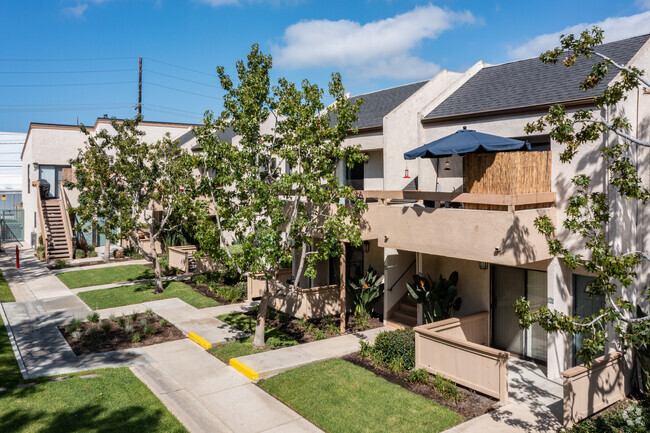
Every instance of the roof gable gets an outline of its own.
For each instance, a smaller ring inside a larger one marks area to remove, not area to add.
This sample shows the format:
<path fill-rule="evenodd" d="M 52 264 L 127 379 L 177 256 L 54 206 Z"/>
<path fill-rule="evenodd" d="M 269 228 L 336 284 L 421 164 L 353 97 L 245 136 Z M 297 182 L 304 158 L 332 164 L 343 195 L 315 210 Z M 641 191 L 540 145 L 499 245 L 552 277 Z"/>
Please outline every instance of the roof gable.
<path fill-rule="evenodd" d="M 607 77 L 596 87 L 587 91 L 580 89 L 579 85 L 589 73 L 592 67 L 599 59 L 593 57 L 589 59 L 582 59 L 569 69 L 560 62 L 553 64 L 545 64 L 537 58 L 526 59 L 483 68 L 427 115 L 424 119 L 430 119 L 467 114 L 554 103 L 596 96 L 604 90 L 607 85 L 619 72 L 611 68 Z M 644 35 L 601 45 L 597 48 L 599 52 L 622 64 L 628 63 L 648 39 L 650 35 Z"/>
<path fill-rule="evenodd" d="M 362 98 L 365 102 L 360 106 L 360 111 L 357 115 L 358 119 L 352 126 L 358 128 L 364 128 L 382 126 L 384 117 L 392 111 L 417 91 L 429 81 L 427 80 L 409 84 L 351 97 L 349 100 L 353 104 L 357 99 Z"/>

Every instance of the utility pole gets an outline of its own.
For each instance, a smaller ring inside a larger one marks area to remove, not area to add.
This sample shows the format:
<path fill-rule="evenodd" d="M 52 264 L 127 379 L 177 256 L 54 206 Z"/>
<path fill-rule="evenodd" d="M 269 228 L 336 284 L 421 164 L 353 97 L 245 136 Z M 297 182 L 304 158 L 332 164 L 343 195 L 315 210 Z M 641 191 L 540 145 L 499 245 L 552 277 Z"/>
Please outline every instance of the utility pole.
<path fill-rule="evenodd" d="M 141 116 L 142 114 L 142 62 L 143 58 L 141 56 L 139 59 L 139 73 L 138 94 L 138 103 L 137 107 L 138 115 Z"/>

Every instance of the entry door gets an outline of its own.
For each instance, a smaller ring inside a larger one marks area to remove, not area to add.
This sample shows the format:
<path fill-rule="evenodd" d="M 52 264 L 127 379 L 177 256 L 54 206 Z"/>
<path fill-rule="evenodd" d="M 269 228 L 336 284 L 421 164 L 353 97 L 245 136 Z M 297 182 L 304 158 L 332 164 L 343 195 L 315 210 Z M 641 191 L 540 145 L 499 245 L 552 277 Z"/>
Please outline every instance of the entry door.
<path fill-rule="evenodd" d="M 360 247 L 354 247 L 350 244 L 346 244 L 346 279 L 349 281 L 357 281 L 364 276 L 365 273 L 363 255 L 364 257 L 363 249 Z"/>
<path fill-rule="evenodd" d="M 492 343 L 494 347 L 519 355 L 541 361 L 546 361 L 547 355 L 547 333 L 536 324 L 524 332 L 519 326 L 519 322 L 514 310 L 514 304 L 517 299 L 524 297 L 531 301 L 531 309 L 535 310 L 547 303 L 547 274 L 542 272 L 502 266 L 493 266 L 492 283 Z"/>
<path fill-rule="evenodd" d="M 50 190 L 48 198 L 60 198 L 60 182 L 62 178 L 62 167 L 54 166 L 43 165 L 39 165 L 39 179 L 47 181 L 50 185 Z"/>

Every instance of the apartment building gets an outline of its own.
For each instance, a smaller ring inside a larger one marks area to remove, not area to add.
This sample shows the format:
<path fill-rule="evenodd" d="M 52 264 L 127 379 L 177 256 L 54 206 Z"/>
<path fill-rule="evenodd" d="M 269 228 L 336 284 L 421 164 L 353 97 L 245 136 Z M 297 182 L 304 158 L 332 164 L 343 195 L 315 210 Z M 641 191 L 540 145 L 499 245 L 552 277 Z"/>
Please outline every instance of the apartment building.
<path fill-rule="evenodd" d="M 78 125 L 67 125 L 31 123 L 27 135 L 21 155 L 24 220 L 24 242 L 33 247 L 37 246 L 40 237 L 46 247 L 46 256 L 48 260 L 73 258 L 73 241 L 74 215 L 70 215 L 70 208 L 77 205 L 78 191 L 63 188 L 63 181 L 74 179 L 69 161 L 77 156 L 87 139 L 80 129 Z M 169 132 L 171 140 L 178 140 L 179 146 L 189 150 L 197 145 L 191 128 L 197 125 L 162 122 L 142 121 L 138 128 L 145 133 L 143 140 L 154 142 L 160 140 Z M 112 131 L 111 118 L 98 118 L 94 125 L 87 128 L 92 135 L 103 129 Z M 96 246 L 104 245 L 105 241 L 103 236 L 91 231 L 84 233 L 88 242 Z M 43 190 L 44 195 L 39 193 L 39 185 L 47 185 L 47 191 Z"/>

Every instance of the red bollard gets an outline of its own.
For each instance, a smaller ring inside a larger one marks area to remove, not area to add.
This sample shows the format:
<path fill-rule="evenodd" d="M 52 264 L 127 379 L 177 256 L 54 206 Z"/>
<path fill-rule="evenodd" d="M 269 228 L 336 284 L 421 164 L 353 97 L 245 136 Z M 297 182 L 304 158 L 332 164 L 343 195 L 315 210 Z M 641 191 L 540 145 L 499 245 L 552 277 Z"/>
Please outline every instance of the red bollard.
<path fill-rule="evenodd" d="M 16 268 L 20 268 L 19 250 L 19 249 L 17 245 L 16 246 Z"/>

